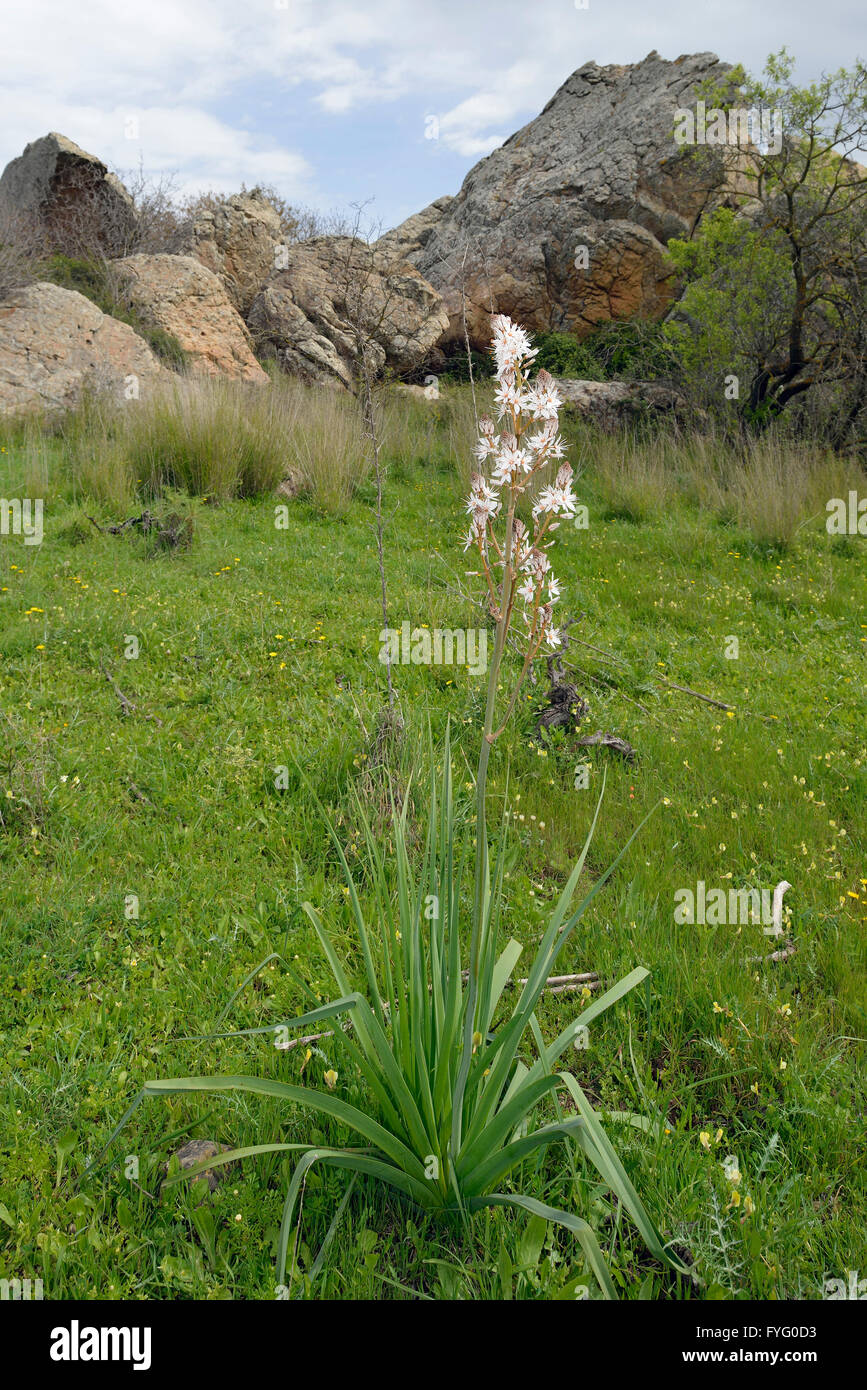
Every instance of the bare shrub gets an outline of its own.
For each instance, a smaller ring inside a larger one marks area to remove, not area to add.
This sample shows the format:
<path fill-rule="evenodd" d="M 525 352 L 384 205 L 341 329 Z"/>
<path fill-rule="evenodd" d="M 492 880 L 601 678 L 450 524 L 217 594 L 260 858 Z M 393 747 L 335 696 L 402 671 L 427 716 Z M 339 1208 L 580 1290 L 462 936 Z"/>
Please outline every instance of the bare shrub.
<path fill-rule="evenodd" d="M 38 278 L 39 266 L 44 253 L 42 240 L 30 219 L 7 208 L 0 208 L 0 299 L 4 298 L 13 291 L 28 285 Z"/>
<path fill-rule="evenodd" d="M 141 162 L 136 170 L 116 177 L 123 179 L 135 210 L 135 223 L 124 254 L 154 254 L 168 250 L 184 219 L 177 197 L 177 178 L 176 174 L 148 175 Z"/>

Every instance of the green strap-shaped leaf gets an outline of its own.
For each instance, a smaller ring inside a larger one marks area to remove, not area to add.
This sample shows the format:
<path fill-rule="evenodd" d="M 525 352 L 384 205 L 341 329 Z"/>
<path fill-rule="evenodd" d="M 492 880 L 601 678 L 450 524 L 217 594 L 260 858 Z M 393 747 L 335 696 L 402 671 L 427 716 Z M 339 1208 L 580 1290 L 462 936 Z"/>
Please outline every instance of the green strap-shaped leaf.
<path fill-rule="evenodd" d="M 586 1125 L 586 1130 L 576 1136 L 609 1188 L 626 1207 L 636 1224 L 649 1250 L 660 1260 L 681 1273 L 688 1273 L 685 1267 L 666 1251 L 661 1237 L 645 1208 L 591 1105 L 574 1076 L 568 1073 L 560 1073 L 560 1077 L 570 1092 Z"/>
<path fill-rule="evenodd" d="M 491 979 L 491 986 L 487 1012 L 486 1029 L 490 1027 L 497 1005 L 508 982 L 512 975 L 523 948 L 521 944 L 514 939 L 510 939 L 493 968 Z"/>
<path fill-rule="evenodd" d="M 309 1150 L 296 1166 L 285 1199 L 278 1246 L 278 1282 L 282 1283 L 284 1279 L 289 1236 L 296 1203 L 306 1173 L 314 1163 L 322 1161 L 332 1166 L 347 1168 L 355 1172 L 368 1174 L 395 1188 L 425 1206 L 431 1206 L 431 1196 L 438 1191 L 433 1183 L 415 1179 L 402 1170 L 387 1163 L 381 1159 L 351 1150 L 318 1148 Z"/>
<path fill-rule="evenodd" d="M 650 972 L 645 967 L 637 967 L 619 981 L 602 995 L 592 1001 L 558 1036 L 554 1041 L 545 1048 L 546 1060 L 544 1065 L 550 1069 L 570 1044 L 574 1042 L 580 1031 L 648 977 Z M 531 1075 L 535 1076 L 544 1069 L 541 1057 L 531 1068 Z"/>
<path fill-rule="evenodd" d="M 353 1129 L 410 1176 L 420 1181 L 424 1181 L 424 1166 L 418 1157 L 390 1131 L 362 1111 L 329 1093 L 258 1077 L 241 1075 L 229 1075 L 214 1077 L 192 1077 L 150 1081 L 143 1087 L 146 1095 L 167 1095 L 188 1092 L 215 1092 L 238 1090 L 283 1099 L 329 1115 Z"/>
<path fill-rule="evenodd" d="M 576 1137 L 584 1122 L 574 1118 L 553 1123 L 514 1140 L 504 1147 L 488 1152 L 474 1169 L 462 1175 L 461 1184 L 466 1193 L 475 1196 L 482 1195 L 506 1176 L 521 1162 L 538 1150 L 555 1141 L 571 1135 Z"/>
<path fill-rule="evenodd" d="M 499 1206 L 512 1206 L 523 1209 L 572 1231 L 580 1242 L 588 1263 L 596 1277 L 606 1299 L 617 1301 L 617 1293 L 594 1232 L 587 1222 L 571 1213 L 552 1207 L 533 1198 L 519 1195 L 495 1193 L 488 1196 L 472 1199 L 470 1205 L 472 1209 Z"/>

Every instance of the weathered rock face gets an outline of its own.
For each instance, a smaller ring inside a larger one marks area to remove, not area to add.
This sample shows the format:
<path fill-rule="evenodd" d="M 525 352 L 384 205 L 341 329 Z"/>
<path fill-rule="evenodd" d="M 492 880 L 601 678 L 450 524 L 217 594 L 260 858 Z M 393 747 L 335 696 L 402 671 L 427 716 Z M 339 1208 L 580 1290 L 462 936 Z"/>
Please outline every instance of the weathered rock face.
<path fill-rule="evenodd" d="M 387 255 L 413 261 L 424 249 L 441 222 L 455 202 L 455 198 L 449 195 L 444 195 L 381 237 L 376 244 Z"/>
<path fill-rule="evenodd" d="M 264 350 L 274 352 L 285 369 L 312 382 L 350 385 L 356 349 L 354 323 L 362 321 L 374 365 L 379 369 L 386 365 L 398 372 L 408 371 L 420 363 L 449 326 L 440 296 L 409 263 L 349 237 L 320 237 L 287 248 L 285 268 L 275 272 L 253 303 L 246 322 Z"/>
<path fill-rule="evenodd" d="M 664 415 L 672 419 L 689 419 L 689 409 L 685 398 L 675 389 L 661 382 L 594 381 L 557 378 L 556 384 L 564 403 L 564 410 L 572 412 L 606 432 L 612 432 L 656 415 Z"/>
<path fill-rule="evenodd" d="M 59 133 L 51 133 L 25 146 L 22 154 L 8 164 L 0 177 L 0 212 L 29 224 L 32 232 L 41 236 L 50 245 L 58 245 L 70 250 L 102 250 L 111 255 L 121 254 L 129 245 L 136 225 L 136 215 L 132 199 L 122 184 L 101 161 Z"/>
<path fill-rule="evenodd" d="M 174 336 L 189 355 L 191 374 L 202 376 L 222 375 L 267 384 L 268 377 L 256 360 L 245 324 L 230 300 L 220 279 L 194 258 L 167 254 L 131 256 L 113 263 L 123 292 L 145 321 L 161 328 Z"/>
<path fill-rule="evenodd" d="M 184 228 L 169 249 L 180 254 L 193 256 L 221 279 L 232 302 L 242 315 L 247 313 L 256 295 L 263 287 L 278 264 L 278 251 L 281 244 L 280 215 L 267 199 L 256 193 L 232 196 L 198 212 L 188 227 Z"/>
<path fill-rule="evenodd" d="M 13 415 L 34 412 L 58 413 L 76 405 L 85 389 L 97 392 L 110 392 L 121 399 L 135 391 L 140 396 L 165 373 L 147 344 L 130 327 L 104 314 L 85 296 L 42 281 L 15 292 L 0 302 L 0 413 Z"/>
<path fill-rule="evenodd" d="M 455 199 L 441 199 L 385 236 L 384 244 L 397 246 L 443 296 L 451 319 L 447 339 L 461 338 L 463 295 L 471 339 L 479 348 L 488 342 L 490 310 L 505 312 L 532 331 L 568 330 L 583 338 L 602 320 L 635 316 L 658 318 L 671 301 L 674 284 L 662 257 L 667 239 L 689 232 L 706 199 L 707 177 L 698 179 L 688 153 L 674 143 L 675 110 L 694 101 L 694 84 L 710 77 L 721 82 L 729 68 L 709 52 L 666 61 L 653 52 L 640 64 L 625 66 L 584 65 L 565 82 L 540 115 L 472 169 Z"/>

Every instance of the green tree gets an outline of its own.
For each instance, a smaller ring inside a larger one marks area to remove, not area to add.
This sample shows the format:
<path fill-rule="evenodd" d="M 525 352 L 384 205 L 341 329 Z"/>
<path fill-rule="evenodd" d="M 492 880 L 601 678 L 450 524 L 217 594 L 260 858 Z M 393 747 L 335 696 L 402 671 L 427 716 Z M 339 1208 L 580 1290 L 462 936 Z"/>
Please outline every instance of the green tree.
<path fill-rule="evenodd" d="M 668 248 L 685 287 L 668 329 L 695 373 L 715 374 L 720 399 L 725 375 L 746 373 L 749 388 L 738 396 L 740 421 L 761 429 L 810 389 L 834 387 L 838 406 L 834 443 L 849 442 L 867 406 L 865 274 L 867 262 L 867 173 L 854 158 L 867 144 L 867 67 L 861 62 L 800 88 L 792 81 L 793 61 L 784 49 L 768 59 L 763 80 L 747 77 L 739 68 L 729 74 L 724 88 L 707 88 L 701 94 L 708 108 L 726 112 L 726 140 L 694 151 L 689 156 L 713 175 L 718 207 L 703 218 L 689 241 L 673 241 Z"/>

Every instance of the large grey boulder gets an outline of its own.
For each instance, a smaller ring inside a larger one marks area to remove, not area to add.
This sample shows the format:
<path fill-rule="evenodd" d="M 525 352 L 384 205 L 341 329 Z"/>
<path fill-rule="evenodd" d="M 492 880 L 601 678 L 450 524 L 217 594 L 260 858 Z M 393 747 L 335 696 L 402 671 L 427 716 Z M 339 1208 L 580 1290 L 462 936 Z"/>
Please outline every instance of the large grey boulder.
<path fill-rule="evenodd" d="M 430 203 L 426 208 L 410 217 L 398 226 L 380 237 L 376 244 L 379 249 L 389 255 L 412 261 L 421 254 L 455 201 L 451 195 L 445 195 Z"/>
<path fill-rule="evenodd" d="M 213 200 L 211 204 L 201 206 L 168 247 L 170 251 L 195 257 L 208 269 L 220 277 L 232 302 L 242 315 L 247 313 L 253 301 L 280 263 L 282 243 L 280 214 L 265 196 L 256 191 Z"/>
<path fill-rule="evenodd" d="M 556 384 L 564 403 L 564 411 L 575 415 L 605 432 L 613 432 L 660 415 L 677 422 L 685 422 L 691 417 L 687 401 L 677 389 L 664 382 L 591 381 L 580 379 L 558 379 Z"/>
<path fill-rule="evenodd" d="M 273 352 L 284 369 L 313 383 L 351 385 L 360 335 L 372 366 L 378 371 L 387 366 L 399 373 L 410 371 L 423 361 L 449 325 L 440 297 L 411 264 L 357 239 L 340 235 L 312 239 L 287 248 L 284 268 L 274 273 L 253 303 L 246 320 L 261 351 Z"/>
<path fill-rule="evenodd" d="M 722 82 L 730 68 L 710 52 L 665 61 L 654 51 L 640 63 L 629 66 L 586 64 L 569 77 L 540 114 L 470 171 L 455 199 L 441 199 L 385 236 L 384 244 L 398 247 L 444 297 L 450 320 L 446 341 L 463 337 L 463 305 L 474 346 L 487 344 L 491 309 L 507 313 L 532 331 L 567 330 L 583 337 L 604 319 L 662 316 L 674 295 L 674 284 L 663 254 L 669 237 L 688 234 L 708 199 L 708 175 L 673 138 L 676 109 L 694 102 L 696 84 L 708 79 Z"/>
<path fill-rule="evenodd" d="M 69 252 L 101 250 L 115 255 L 123 252 L 131 242 L 136 224 L 136 213 L 132 199 L 120 181 L 103 162 L 61 134 L 53 132 L 28 144 L 22 154 L 8 164 L 0 177 L 0 218 L 14 218 L 19 225 L 27 225 L 30 235 Z"/>
<path fill-rule="evenodd" d="M 107 315 L 81 294 L 42 281 L 14 292 L 0 302 L 0 414 L 60 413 L 76 405 L 85 391 L 106 392 L 121 400 L 142 397 L 164 374 L 162 366 L 142 338 L 132 328 Z"/>

